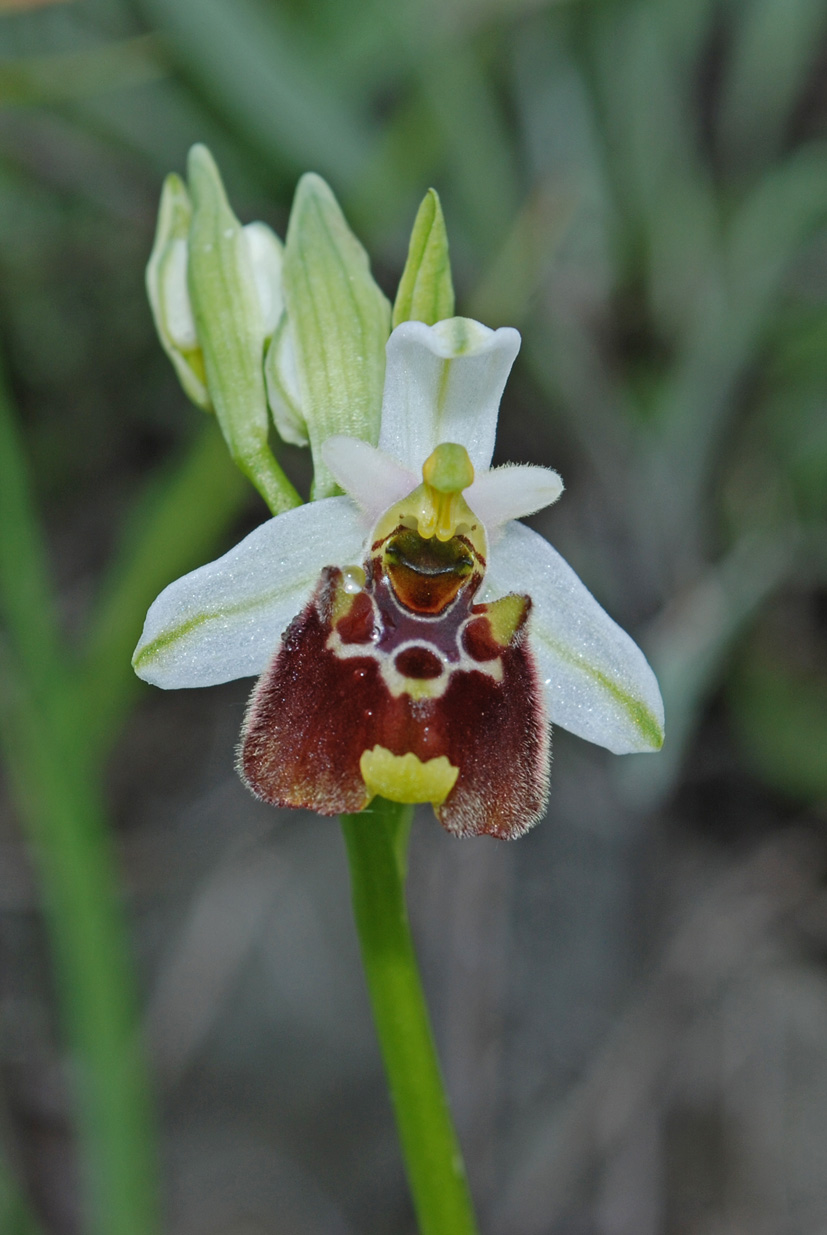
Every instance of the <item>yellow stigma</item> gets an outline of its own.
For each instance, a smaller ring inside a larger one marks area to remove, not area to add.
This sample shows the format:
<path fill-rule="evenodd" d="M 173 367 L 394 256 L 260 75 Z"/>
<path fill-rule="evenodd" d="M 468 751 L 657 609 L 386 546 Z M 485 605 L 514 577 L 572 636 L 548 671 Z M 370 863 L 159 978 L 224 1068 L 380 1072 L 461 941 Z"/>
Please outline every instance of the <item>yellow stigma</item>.
<path fill-rule="evenodd" d="M 423 466 L 422 500 L 418 516 L 418 531 L 421 536 L 427 539 L 434 537 L 445 542 L 455 535 L 460 524 L 469 524 L 475 520 L 462 495 L 462 491 L 474 482 L 474 470 L 466 449 L 461 445 L 453 443 L 443 443 L 436 447 Z"/>
<path fill-rule="evenodd" d="M 411 804 L 426 802 L 439 806 L 452 790 L 459 774 L 459 769 L 451 764 L 445 755 L 422 762 L 413 752 L 398 757 L 382 746 L 378 745 L 363 753 L 360 760 L 360 770 L 370 797 L 378 795 L 395 802 Z"/>

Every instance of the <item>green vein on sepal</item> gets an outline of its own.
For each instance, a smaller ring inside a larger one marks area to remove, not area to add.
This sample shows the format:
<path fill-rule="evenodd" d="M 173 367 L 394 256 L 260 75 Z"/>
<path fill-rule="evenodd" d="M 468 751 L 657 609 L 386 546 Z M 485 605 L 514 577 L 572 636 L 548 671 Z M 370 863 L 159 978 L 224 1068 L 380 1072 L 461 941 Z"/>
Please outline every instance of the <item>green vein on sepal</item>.
<path fill-rule="evenodd" d="M 563 645 L 543 635 L 534 634 L 533 638 L 539 638 L 562 660 L 575 667 L 596 682 L 624 709 L 636 731 L 646 741 L 646 749 L 656 751 L 662 748 L 665 736 L 662 726 L 648 707 L 641 701 L 623 689 L 606 674 L 574 655 Z"/>
<path fill-rule="evenodd" d="M 136 671 L 151 664 L 154 658 L 203 625 L 220 617 L 233 616 L 265 607 L 274 601 L 282 594 L 279 590 L 262 595 L 255 600 L 231 605 L 222 605 L 220 612 L 212 611 L 195 615 L 170 630 L 158 635 L 144 646 L 138 648 L 133 656 L 132 664 Z"/>

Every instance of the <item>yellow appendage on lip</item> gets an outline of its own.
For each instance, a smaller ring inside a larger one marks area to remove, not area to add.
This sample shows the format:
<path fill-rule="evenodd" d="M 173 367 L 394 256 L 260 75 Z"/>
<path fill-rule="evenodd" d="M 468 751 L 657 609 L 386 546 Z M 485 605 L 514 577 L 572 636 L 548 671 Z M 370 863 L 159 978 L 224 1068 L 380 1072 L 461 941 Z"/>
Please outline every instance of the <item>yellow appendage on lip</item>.
<path fill-rule="evenodd" d="M 398 757 L 382 746 L 378 745 L 363 753 L 360 760 L 360 771 L 371 796 L 380 796 L 392 801 L 409 804 L 428 802 L 439 806 L 452 790 L 459 775 L 459 769 L 451 764 L 445 755 L 422 762 L 413 752 Z"/>

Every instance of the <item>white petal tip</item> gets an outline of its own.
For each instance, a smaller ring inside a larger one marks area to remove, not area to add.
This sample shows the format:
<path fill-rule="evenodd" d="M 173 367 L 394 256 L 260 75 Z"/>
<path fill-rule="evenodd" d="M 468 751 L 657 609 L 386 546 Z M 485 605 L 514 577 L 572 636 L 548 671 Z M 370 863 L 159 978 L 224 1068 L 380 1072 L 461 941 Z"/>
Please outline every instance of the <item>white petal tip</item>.
<path fill-rule="evenodd" d="M 403 498 L 417 486 L 417 479 L 413 474 L 383 452 L 360 439 L 342 435 L 334 435 L 325 440 L 321 448 L 322 458 L 339 485 L 372 521 L 384 510 Z"/>
<path fill-rule="evenodd" d="M 484 522 L 490 534 L 510 521 L 526 517 L 558 501 L 564 487 L 561 477 L 553 470 L 531 465 L 507 465 L 480 474 L 466 494 L 468 503 Z"/>

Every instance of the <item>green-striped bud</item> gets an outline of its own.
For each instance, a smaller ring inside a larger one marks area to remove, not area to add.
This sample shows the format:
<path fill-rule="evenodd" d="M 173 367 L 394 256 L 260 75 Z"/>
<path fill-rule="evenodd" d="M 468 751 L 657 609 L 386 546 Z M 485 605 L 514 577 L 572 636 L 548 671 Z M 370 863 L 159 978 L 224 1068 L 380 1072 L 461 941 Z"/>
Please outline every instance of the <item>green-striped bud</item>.
<path fill-rule="evenodd" d="M 282 243 L 263 222 L 242 226 L 228 203 L 218 170 L 207 148 L 197 145 L 189 153 L 187 187 L 178 176 L 169 176 L 164 185 L 154 248 L 147 269 L 147 289 L 158 332 L 186 393 L 199 407 L 214 411 L 233 458 L 276 512 L 298 503 L 298 497 L 285 477 L 268 446 L 269 421 L 263 367 L 265 349 L 283 314 L 282 281 Z"/>
<path fill-rule="evenodd" d="M 187 283 L 188 239 L 191 216 L 191 203 L 185 184 L 177 174 L 171 173 L 164 181 L 153 248 L 146 270 L 146 286 L 149 301 L 159 338 L 174 367 L 185 392 L 194 403 L 205 410 L 213 410 L 206 385 L 202 352 L 197 337 Z"/>
<path fill-rule="evenodd" d="M 321 457 L 321 446 L 330 435 L 347 434 L 375 444 L 378 438 L 385 364 L 385 347 L 390 331 L 390 305 L 371 275 L 367 254 L 350 229 L 329 186 L 317 174 L 305 174 L 298 184 L 291 212 L 284 253 L 284 296 L 286 315 L 269 348 L 267 360 L 268 391 L 277 427 L 286 440 L 310 443 L 314 465 L 313 497 L 320 498 L 336 492 L 336 486 Z"/>

